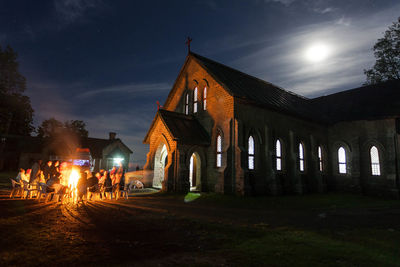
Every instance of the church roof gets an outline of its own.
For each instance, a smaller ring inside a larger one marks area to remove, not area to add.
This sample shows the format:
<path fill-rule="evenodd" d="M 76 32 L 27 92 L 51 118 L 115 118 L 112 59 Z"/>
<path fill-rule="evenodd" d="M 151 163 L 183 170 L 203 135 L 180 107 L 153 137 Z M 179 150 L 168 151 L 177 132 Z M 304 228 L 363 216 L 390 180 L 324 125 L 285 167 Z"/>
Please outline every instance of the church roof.
<path fill-rule="evenodd" d="M 315 108 L 325 113 L 331 123 L 342 121 L 377 119 L 396 117 L 400 116 L 400 80 L 396 80 L 394 81 L 388 81 L 383 83 L 366 86 L 361 87 L 329 95 L 316 98 L 310 100 L 315 106 Z"/>
<path fill-rule="evenodd" d="M 166 127 L 174 138 L 182 144 L 210 145 L 210 138 L 205 130 L 197 120 L 194 116 L 184 114 L 160 109 L 157 113 L 155 118 L 143 142 L 146 143 L 149 135 L 153 127 L 158 116 L 160 117 Z"/>
<path fill-rule="evenodd" d="M 226 89 L 231 95 L 269 108 L 277 111 L 286 113 L 300 117 L 318 121 L 325 119 L 321 118 L 321 114 L 314 112 L 313 107 L 307 98 L 285 90 L 273 84 L 249 75 L 237 70 L 199 55 L 192 52 L 189 55 L 194 57 L 198 63 L 208 71 L 210 75 Z"/>

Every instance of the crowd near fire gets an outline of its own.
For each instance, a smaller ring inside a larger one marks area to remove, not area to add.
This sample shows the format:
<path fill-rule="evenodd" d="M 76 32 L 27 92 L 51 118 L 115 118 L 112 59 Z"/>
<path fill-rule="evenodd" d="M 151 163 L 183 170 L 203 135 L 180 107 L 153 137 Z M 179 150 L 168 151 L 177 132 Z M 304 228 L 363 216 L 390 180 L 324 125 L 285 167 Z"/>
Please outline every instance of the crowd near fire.
<path fill-rule="evenodd" d="M 86 200 L 93 200 L 118 199 L 122 197 L 128 198 L 129 191 L 134 188 L 144 186 L 139 181 L 135 181 L 128 184 L 125 183 L 125 170 L 121 162 L 109 170 L 101 170 L 98 172 L 91 172 L 89 167 L 76 165 L 72 162 L 66 161 L 51 161 L 43 162 L 39 160 L 32 165 L 31 169 L 25 170 L 21 168 L 16 178 L 12 180 L 13 190 L 11 191 L 10 198 L 19 196 L 22 198 L 35 198 L 40 202 L 44 195 L 45 202 L 52 200 L 63 203 L 67 201 L 75 203 Z"/>

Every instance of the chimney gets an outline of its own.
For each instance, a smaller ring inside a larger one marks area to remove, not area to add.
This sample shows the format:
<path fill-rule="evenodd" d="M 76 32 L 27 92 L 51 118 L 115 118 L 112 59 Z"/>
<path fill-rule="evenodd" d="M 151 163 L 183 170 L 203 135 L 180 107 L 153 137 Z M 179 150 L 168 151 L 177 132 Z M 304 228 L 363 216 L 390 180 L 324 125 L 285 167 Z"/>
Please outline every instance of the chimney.
<path fill-rule="evenodd" d="M 116 133 L 114 132 L 109 132 L 109 140 L 114 140 L 116 136 Z"/>

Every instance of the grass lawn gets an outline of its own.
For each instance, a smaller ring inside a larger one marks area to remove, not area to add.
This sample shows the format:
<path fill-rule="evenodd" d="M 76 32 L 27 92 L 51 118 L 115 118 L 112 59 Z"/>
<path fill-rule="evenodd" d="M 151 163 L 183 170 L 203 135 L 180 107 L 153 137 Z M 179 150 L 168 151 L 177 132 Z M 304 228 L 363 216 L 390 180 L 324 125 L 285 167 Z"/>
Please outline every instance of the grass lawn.
<path fill-rule="evenodd" d="M 18 172 L 16 171 L 11 171 L 7 172 L 0 172 L 0 189 L 10 189 L 11 185 L 10 178 L 15 178 L 17 176 Z"/>
<path fill-rule="evenodd" d="M 331 193 L 299 196 L 264 197 L 240 197 L 206 194 L 187 196 L 170 194 L 154 194 L 150 196 L 134 196 L 127 200 L 91 201 L 81 204 L 38 203 L 34 200 L 7 199 L 6 185 L 9 174 L 0 174 L 0 266 L 17 265 L 123 265 L 150 266 L 400 266 L 400 201 L 381 199 L 356 195 Z"/>

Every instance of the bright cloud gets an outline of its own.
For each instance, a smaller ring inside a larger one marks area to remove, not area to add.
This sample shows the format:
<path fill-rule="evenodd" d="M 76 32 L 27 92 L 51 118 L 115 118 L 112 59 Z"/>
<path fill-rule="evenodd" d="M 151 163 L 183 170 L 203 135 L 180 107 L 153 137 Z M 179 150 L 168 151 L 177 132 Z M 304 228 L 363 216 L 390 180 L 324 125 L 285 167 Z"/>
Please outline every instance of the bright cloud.
<path fill-rule="evenodd" d="M 308 96 L 314 96 L 330 90 L 343 90 L 362 85 L 365 79 L 363 69 L 371 67 L 374 61 L 372 49 L 375 42 L 397 17 L 400 10 L 400 4 L 396 7 L 367 17 L 353 18 L 351 22 L 343 17 L 339 19 L 319 24 L 303 26 L 278 39 L 274 40 L 273 45 L 269 45 L 235 61 L 234 65 L 245 71 L 297 93 Z M 329 49 L 329 56 L 324 60 L 310 62 L 304 59 L 304 55 L 313 44 L 323 42 Z"/>

